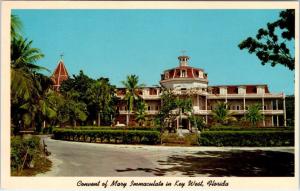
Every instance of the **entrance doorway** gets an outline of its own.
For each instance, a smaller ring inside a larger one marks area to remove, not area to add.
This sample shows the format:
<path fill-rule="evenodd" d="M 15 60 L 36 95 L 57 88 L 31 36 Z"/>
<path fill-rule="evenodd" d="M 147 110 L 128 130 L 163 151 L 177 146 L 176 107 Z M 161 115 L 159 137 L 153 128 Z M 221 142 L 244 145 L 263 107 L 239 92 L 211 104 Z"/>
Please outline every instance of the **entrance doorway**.
<path fill-rule="evenodd" d="M 189 123 L 188 119 L 182 119 L 182 129 L 189 129 Z"/>

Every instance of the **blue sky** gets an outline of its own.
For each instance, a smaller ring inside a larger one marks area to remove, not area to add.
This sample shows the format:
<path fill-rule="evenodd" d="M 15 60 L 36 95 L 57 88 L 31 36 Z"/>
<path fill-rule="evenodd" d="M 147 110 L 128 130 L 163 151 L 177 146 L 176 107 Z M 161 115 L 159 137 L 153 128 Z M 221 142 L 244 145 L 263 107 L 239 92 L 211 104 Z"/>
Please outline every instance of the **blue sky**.
<path fill-rule="evenodd" d="M 65 64 L 70 74 L 77 74 L 81 70 L 92 78 L 109 77 L 112 84 L 121 86 L 121 81 L 125 79 L 128 74 L 135 74 L 139 76 L 140 82 L 150 86 L 159 84 L 160 76 L 163 70 L 178 66 L 177 58 L 183 49 L 191 58 L 188 65 L 204 69 L 208 73 L 209 85 L 268 84 L 271 92 L 284 92 L 292 95 L 294 91 L 294 73 L 286 68 L 279 65 L 275 67 L 268 65 L 262 66 L 255 55 L 250 55 L 246 50 L 240 51 L 237 44 L 249 36 L 255 36 L 259 28 L 266 26 L 266 23 L 277 20 L 280 10 L 13 10 L 12 13 L 18 15 L 23 23 L 23 35 L 33 41 L 33 46 L 41 49 L 46 56 L 37 63 L 53 71 L 59 61 L 61 52 L 63 52 Z"/>

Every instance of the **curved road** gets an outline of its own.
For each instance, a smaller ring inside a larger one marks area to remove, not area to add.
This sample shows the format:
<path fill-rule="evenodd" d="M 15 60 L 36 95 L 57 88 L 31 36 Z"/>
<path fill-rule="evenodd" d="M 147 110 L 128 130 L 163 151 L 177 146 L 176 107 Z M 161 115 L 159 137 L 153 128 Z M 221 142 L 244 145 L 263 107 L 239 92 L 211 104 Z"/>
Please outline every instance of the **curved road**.
<path fill-rule="evenodd" d="M 294 147 L 253 148 L 209 147 L 179 147 L 157 146 L 124 145 L 102 144 L 63 141 L 50 139 L 49 137 L 44 137 L 47 148 L 52 154 L 48 157 L 53 163 L 52 170 L 38 176 L 125 176 L 129 177 L 138 176 L 293 176 L 294 162 Z"/>

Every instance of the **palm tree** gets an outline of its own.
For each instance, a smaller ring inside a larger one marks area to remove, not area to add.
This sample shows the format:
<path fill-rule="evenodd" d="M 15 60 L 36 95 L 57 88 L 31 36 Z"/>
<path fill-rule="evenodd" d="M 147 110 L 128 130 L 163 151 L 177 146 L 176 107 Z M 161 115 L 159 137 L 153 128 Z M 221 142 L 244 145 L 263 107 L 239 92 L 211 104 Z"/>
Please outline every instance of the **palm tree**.
<path fill-rule="evenodd" d="M 222 125 L 226 125 L 231 122 L 236 121 L 236 118 L 232 116 L 232 113 L 228 110 L 227 105 L 227 103 L 223 102 L 218 102 L 216 108 L 212 110 L 213 120 L 218 123 L 221 123 Z"/>
<path fill-rule="evenodd" d="M 129 118 L 130 112 L 132 112 L 135 102 L 139 99 L 141 99 L 139 94 L 138 91 L 143 85 L 141 84 L 137 84 L 139 83 L 138 80 L 139 80 L 138 76 L 134 75 L 128 75 L 126 79 L 126 81 L 122 81 L 122 83 L 125 87 L 126 89 L 126 93 L 124 98 L 127 102 L 127 112 L 126 123 L 127 127 L 129 123 Z"/>
<path fill-rule="evenodd" d="M 11 40 L 16 38 L 20 36 L 20 32 L 21 32 L 23 25 L 22 27 L 22 23 L 21 21 L 17 15 L 11 15 Z"/>
<path fill-rule="evenodd" d="M 146 119 L 146 112 L 147 104 L 143 101 L 139 101 L 137 105 L 136 118 L 136 119 L 140 126 L 143 126 L 143 124 Z"/>
<path fill-rule="evenodd" d="M 254 105 L 250 105 L 245 115 L 245 119 L 252 123 L 253 126 L 257 125 L 258 122 L 264 119 L 263 115 L 260 110 L 261 109 L 261 105 L 259 104 L 252 104 Z"/>
<path fill-rule="evenodd" d="M 36 62 L 45 56 L 40 52 L 40 50 L 32 47 L 32 41 L 28 41 L 22 37 L 19 33 L 22 27 L 22 23 L 16 15 L 12 15 L 11 20 L 11 99 L 12 117 L 12 121 L 15 125 L 20 123 L 20 120 L 27 124 L 31 123 L 33 128 L 34 125 L 35 117 L 39 110 L 41 111 L 39 105 L 45 109 L 42 98 L 45 91 L 47 89 L 50 87 L 51 82 L 49 78 L 37 72 L 46 68 L 36 65 Z"/>
<path fill-rule="evenodd" d="M 41 70 L 48 70 L 44 67 L 43 67 L 36 65 L 37 61 L 44 57 L 44 56 L 38 48 L 33 48 L 32 45 L 33 41 L 29 41 L 21 36 L 17 37 L 19 38 L 15 38 L 12 40 L 11 47 L 11 67 L 14 69 L 21 69 L 25 71 L 30 73 L 33 72 L 37 72 Z"/>
<path fill-rule="evenodd" d="M 39 73 L 32 73 L 31 76 L 31 80 L 29 80 L 33 83 L 29 85 L 31 89 L 30 96 L 29 98 L 25 97 L 26 99 L 23 99 L 24 97 L 19 97 L 18 102 L 20 104 L 19 108 L 21 109 L 24 114 L 22 118 L 24 122 L 27 126 L 31 124 L 31 127 L 36 129 L 37 132 L 40 132 L 42 126 L 41 124 L 47 120 L 53 119 L 56 115 L 55 106 L 51 103 L 52 93 L 53 95 L 51 88 L 52 82 L 49 77 Z"/>

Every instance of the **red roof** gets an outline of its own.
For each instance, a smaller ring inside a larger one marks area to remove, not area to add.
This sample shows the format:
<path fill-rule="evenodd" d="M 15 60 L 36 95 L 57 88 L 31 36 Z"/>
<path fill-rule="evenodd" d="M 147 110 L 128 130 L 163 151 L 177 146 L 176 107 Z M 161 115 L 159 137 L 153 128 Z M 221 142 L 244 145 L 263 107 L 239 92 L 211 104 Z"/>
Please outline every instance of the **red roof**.
<path fill-rule="evenodd" d="M 241 86 L 245 86 L 246 88 L 246 93 L 248 94 L 252 94 L 257 92 L 257 86 L 264 86 L 265 92 L 266 93 L 270 93 L 270 92 L 267 85 L 265 84 L 256 84 L 258 85 L 252 84 L 254 85 L 220 85 L 208 86 L 213 89 L 215 88 L 226 87 L 227 89 L 227 93 L 230 94 L 237 94 L 238 92 L 238 87 Z"/>
<path fill-rule="evenodd" d="M 185 79 L 186 78 L 198 78 L 199 74 L 200 71 L 204 73 L 204 78 L 206 79 L 207 77 L 203 70 L 203 69 L 191 67 L 189 66 L 182 66 L 178 67 L 167 70 L 164 71 L 164 74 L 169 73 L 169 77 L 166 79 L 180 78 L 181 76 L 180 71 L 184 70 L 186 73 Z"/>
<path fill-rule="evenodd" d="M 54 71 L 54 73 L 53 73 L 51 78 L 54 84 L 54 89 L 58 91 L 61 84 L 64 80 L 68 79 L 68 73 L 65 66 L 63 61 L 61 60 L 58 65 Z"/>

